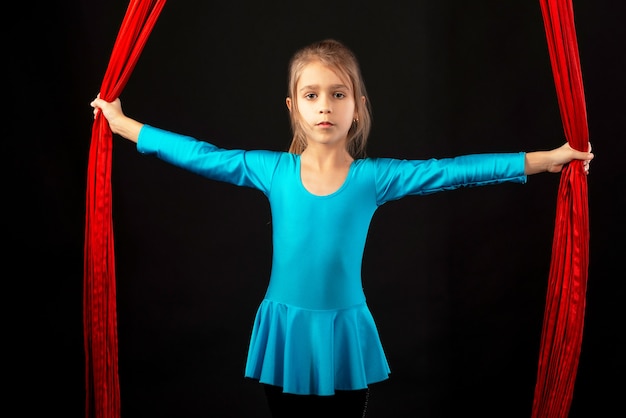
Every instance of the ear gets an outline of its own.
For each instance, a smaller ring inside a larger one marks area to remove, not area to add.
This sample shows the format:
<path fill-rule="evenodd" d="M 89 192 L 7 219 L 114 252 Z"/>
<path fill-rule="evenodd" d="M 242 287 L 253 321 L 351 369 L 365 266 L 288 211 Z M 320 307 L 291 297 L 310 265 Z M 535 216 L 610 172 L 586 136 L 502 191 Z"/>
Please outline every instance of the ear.
<path fill-rule="evenodd" d="M 357 120 L 358 122 L 359 117 L 358 113 L 355 108 L 354 120 Z M 364 106 L 366 102 L 366 98 L 365 96 L 361 96 L 361 101 Z"/>
<path fill-rule="evenodd" d="M 291 112 L 292 108 L 292 102 L 290 97 L 286 97 L 286 105 L 289 111 Z"/>

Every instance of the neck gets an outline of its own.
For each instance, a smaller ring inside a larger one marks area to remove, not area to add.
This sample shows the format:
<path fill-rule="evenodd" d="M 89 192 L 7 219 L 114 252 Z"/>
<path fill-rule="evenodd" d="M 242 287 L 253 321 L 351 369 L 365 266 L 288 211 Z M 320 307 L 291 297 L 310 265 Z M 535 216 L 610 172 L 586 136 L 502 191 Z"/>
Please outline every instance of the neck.
<path fill-rule="evenodd" d="M 353 159 L 344 147 L 339 147 L 309 146 L 302 152 L 301 156 L 302 160 L 312 167 L 323 169 L 329 168 L 344 167 L 352 163 Z"/>

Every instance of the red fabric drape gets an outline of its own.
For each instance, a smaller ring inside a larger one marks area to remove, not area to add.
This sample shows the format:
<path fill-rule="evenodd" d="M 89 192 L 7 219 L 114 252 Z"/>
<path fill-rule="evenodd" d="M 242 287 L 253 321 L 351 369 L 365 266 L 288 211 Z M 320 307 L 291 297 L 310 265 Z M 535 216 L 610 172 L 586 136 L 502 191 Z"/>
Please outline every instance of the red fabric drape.
<path fill-rule="evenodd" d="M 99 112 L 93 123 L 87 175 L 86 214 L 84 254 L 84 293 L 83 297 L 84 337 L 86 365 L 86 417 L 115 418 L 120 416 L 119 383 L 117 361 L 117 335 L 115 265 L 112 214 L 111 178 L 112 134 L 105 118 Z M 101 98 L 111 101 L 118 97 L 126 84 L 151 31 L 166 1 L 130 0 L 100 89 Z"/>
<path fill-rule="evenodd" d="M 587 181 L 582 162 L 575 161 L 563 168 L 558 191 L 551 262 L 539 357 L 538 370 L 532 412 L 532 418 L 561 418 L 569 416 L 582 341 L 588 273 L 589 253 L 589 229 Z M 551 63 L 565 136 L 572 147 L 578 150 L 587 151 L 589 142 L 586 109 L 575 27 L 572 0 L 540 0 Z"/>

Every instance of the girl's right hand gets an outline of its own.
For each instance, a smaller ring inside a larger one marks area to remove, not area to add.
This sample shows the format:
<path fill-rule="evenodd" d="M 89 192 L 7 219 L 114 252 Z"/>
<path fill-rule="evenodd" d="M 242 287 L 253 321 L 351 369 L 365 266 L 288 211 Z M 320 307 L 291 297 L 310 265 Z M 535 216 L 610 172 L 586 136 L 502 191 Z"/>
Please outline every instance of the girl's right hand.
<path fill-rule="evenodd" d="M 139 133 L 143 124 L 133 119 L 127 117 L 123 112 L 120 99 L 117 98 L 111 102 L 108 102 L 100 98 L 100 93 L 90 104 L 93 108 L 94 119 L 100 111 L 108 122 L 111 132 L 119 135 L 134 142 L 137 142 Z"/>
<path fill-rule="evenodd" d="M 89 104 L 94 108 L 93 113 L 95 118 L 100 110 L 109 123 L 116 118 L 124 115 L 122 110 L 121 103 L 120 99 L 118 98 L 111 102 L 108 102 L 100 98 L 100 94 L 96 95 L 98 96 Z"/>

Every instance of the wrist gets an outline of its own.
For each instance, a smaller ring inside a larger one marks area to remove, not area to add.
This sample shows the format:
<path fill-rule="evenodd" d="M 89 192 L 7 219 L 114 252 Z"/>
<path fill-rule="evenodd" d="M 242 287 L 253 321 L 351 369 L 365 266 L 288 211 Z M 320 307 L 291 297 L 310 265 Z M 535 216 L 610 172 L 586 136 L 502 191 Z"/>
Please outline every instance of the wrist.
<path fill-rule="evenodd" d="M 110 124 L 112 132 L 134 142 L 137 142 L 139 134 L 143 124 L 135 120 L 124 115 L 122 115 L 114 120 L 113 123 Z"/>
<path fill-rule="evenodd" d="M 530 175 L 550 171 L 551 163 L 551 159 L 548 151 L 544 151 L 526 152 L 525 165 L 525 174 Z"/>

